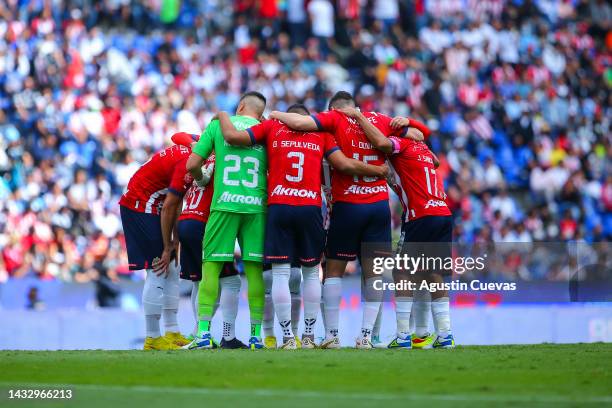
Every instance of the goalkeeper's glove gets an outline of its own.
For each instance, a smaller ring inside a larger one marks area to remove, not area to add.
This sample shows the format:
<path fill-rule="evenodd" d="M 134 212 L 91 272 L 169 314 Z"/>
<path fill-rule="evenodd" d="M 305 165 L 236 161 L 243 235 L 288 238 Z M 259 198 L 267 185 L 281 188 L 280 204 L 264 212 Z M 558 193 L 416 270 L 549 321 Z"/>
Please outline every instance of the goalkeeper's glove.
<path fill-rule="evenodd" d="M 214 169 L 214 162 L 203 167 L 202 172 L 202 178 L 194 181 L 199 187 L 205 187 L 210 181 L 211 180 Z"/>

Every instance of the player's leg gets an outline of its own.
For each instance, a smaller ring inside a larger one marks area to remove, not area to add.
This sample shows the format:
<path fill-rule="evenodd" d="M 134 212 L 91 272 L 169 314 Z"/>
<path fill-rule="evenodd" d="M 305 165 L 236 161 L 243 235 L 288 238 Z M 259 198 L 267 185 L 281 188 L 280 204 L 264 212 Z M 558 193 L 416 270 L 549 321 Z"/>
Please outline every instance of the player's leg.
<path fill-rule="evenodd" d="M 431 306 L 432 314 L 437 336 L 433 344 L 433 348 L 453 348 L 455 344 L 451 329 L 449 296 L 447 290 L 442 291 L 436 291 L 431 293 Z M 426 253 L 426 255 L 445 259 L 452 256 L 452 218 L 449 216 L 432 216 L 424 218 L 428 225 L 428 230 L 432 234 L 431 239 L 432 243 Z M 443 283 L 445 276 L 453 271 L 436 270 L 429 272 L 428 282 Z"/>
<path fill-rule="evenodd" d="M 273 349 L 277 347 L 276 337 L 274 331 L 274 327 L 275 315 L 271 292 L 272 284 L 272 265 L 268 263 L 264 263 L 263 268 L 263 276 L 265 288 L 265 299 L 262 326 L 265 348 Z"/>
<path fill-rule="evenodd" d="M 239 300 L 239 296 L 241 285 L 241 280 L 233 262 L 225 262 L 220 279 L 220 298 L 219 302 L 223 320 L 223 337 L 219 347 L 226 349 L 236 349 L 249 348 L 236 338 L 235 332 L 236 320 L 238 312 Z"/>
<path fill-rule="evenodd" d="M 291 267 L 290 262 L 294 256 L 294 233 L 291 220 L 294 215 L 292 206 L 284 205 L 269 205 L 268 210 L 266 228 L 266 240 L 264 246 L 265 261 L 272 263 L 272 285 L 271 292 L 275 313 L 283 333 L 283 338 L 281 348 L 286 349 L 296 349 L 295 335 L 292 329 L 291 312 L 291 295 L 289 283 L 291 274 Z"/>
<path fill-rule="evenodd" d="M 219 281 L 225 262 L 232 262 L 235 241 L 241 220 L 234 215 L 236 214 L 220 211 L 212 211 L 206 226 L 204 239 L 202 273 L 203 279 L 199 287 L 198 300 L 198 332 L 196 337 L 186 348 L 192 349 L 205 348 L 213 348 L 213 342 L 210 332 L 211 323 L 219 292 Z"/>
<path fill-rule="evenodd" d="M 253 214 L 240 214 L 240 225 L 238 231 L 238 240 L 242 253 L 242 257 L 248 285 L 248 290 L 247 294 L 250 312 L 251 330 L 251 336 L 249 340 L 249 347 L 252 349 L 259 349 L 265 347 L 261 338 L 261 326 L 262 322 L 265 298 L 265 290 L 263 278 L 263 263 L 264 239 L 266 218 L 265 213 L 257 213 Z"/>
<path fill-rule="evenodd" d="M 161 235 L 161 225 L 159 216 L 133 211 L 121 206 L 120 211 L 126 242 L 126 247 L 131 270 L 144 269 L 146 274 L 142 296 L 142 300 L 145 318 L 146 337 L 144 346 L 144 350 L 158 350 L 175 349 L 178 347 L 161 337 L 160 322 L 163 306 L 163 290 L 165 282 L 164 278 L 156 275 L 151 268 L 152 263 L 155 258 L 160 256 L 163 250 L 163 241 Z"/>
<path fill-rule="evenodd" d="M 381 304 L 373 327 L 372 334 L 372 345 L 376 348 L 386 348 L 386 344 L 383 343 L 380 338 L 380 333 L 382 322 L 383 304 Z"/>
<path fill-rule="evenodd" d="M 330 223 L 325 250 L 326 262 L 325 278 L 322 291 L 323 295 L 326 330 L 325 340 L 321 344 L 321 349 L 340 348 L 339 329 L 339 313 L 342 294 L 342 280 L 348 261 L 356 259 L 359 250 L 360 228 L 362 220 L 355 216 L 354 209 L 356 205 L 337 201 L 334 206 L 330 219 Z"/>
<path fill-rule="evenodd" d="M 291 296 L 291 321 L 293 333 L 297 335 L 299 327 L 299 322 L 301 313 L 302 301 L 302 296 L 301 289 L 302 279 L 301 266 L 299 262 L 291 262 L 291 272 L 289 282 L 289 288 Z M 296 342 L 299 349 L 300 345 L 298 337 L 296 335 Z"/>
<path fill-rule="evenodd" d="M 168 274 L 165 280 L 163 299 L 163 307 L 162 314 L 164 322 L 165 337 L 168 341 L 182 347 L 190 342 L 180 333 L 178 322 L 179 290 L 179 280 L 180 266 L 177 265 L 175 260 L 172 260 L 168 268 Z"/>
<path fill-rule="evenodd" d="M 392 255 L 391 246 L 391 218 L 389 206 L 387 200 L 374 203 L 361 205 L 359 208 L 361 217 L 366 221 L 362 229 L 361 236 L 363 247 L 360 259 L 362 268 L 363 282 L 364 286 L 362 295 L 363 299 L 363 313 L 361 333 L 356 342 L 356 348 L 368 349 L 372 348 L 371 337 L 373 329 L 381 304 L 383 292 L 376 289 L 375 281 L 380 280 L 380 275 L 373 273 L 373 261 L 374 257 L 388 256 Z"/>
<path fill-rule="evenodd" d="M 314 337 L 314 327 L 319 314 L 321 295 L 321 286 L 319 273 L 320 269 L 320 262 L 325 243 L 325 232 L 323 228 L 323 220 L 320 207 L 314 206 L 302 206 L 296 208 L 296 216 L 293 218 L 296 243 L 295 248 L 297 257 L 302 266 L 303 281 L 304 313 L 304 330 L 301 343 L 303 348 L 315 348 Z"/>
<path fill-rule="evenodd" d="M 426 290 L 415 290 L 411 316 L 412 346 L 414 348 L 426 348 L 430 347 L 435 339 L 435 336 L 429 331 L 429 322 L 431 314 L 431 293 Z"/>

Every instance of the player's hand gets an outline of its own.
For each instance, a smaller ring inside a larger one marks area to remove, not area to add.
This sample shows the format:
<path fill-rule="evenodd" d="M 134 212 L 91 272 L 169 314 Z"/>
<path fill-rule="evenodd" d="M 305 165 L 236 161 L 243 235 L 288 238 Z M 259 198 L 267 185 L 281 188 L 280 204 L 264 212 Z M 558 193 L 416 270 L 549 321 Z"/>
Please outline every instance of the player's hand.
<path fill-rule="evenodd" d="M 153 265 L 153 270 L 156 275 L 159 276 L 167 277 L 168 273 L 168 269 L 172 256 L 173 251 L 173 247 L 169 247 L 164 249 L 160 258 L 156 258 L 153 262 L 152 267 Z"/>
<path fill-rule="evenodd" d="M 278 119 L 278 115 L 276 115 L 280 112 L 276 111 L 271 111 L 269 115 L 269 119 Z"/>
<path fill-rule="evenodd" d="M 390 125 L 392 128 L 397 129 L 409 126 L 410 122 L 408 118 L 400 116 L 396 116 L 391 120 Z"/>
<path fill-rule="evenodd" d="M 338 110 L 347 116 L 353 118 L 357 118 L 362 114 L 360 110 L 354 107 L 346 107 L 344 108 L 338 109 Z"/>
<path fill-rule="evenodd" d="M 379 166 L 380 173 L 379 177 L 385 179 L 389 176 L 390 170 L 387 164 L 382 164 L 384 165 Z"/>
<path fill-rule="evenodd" d="M 419 130 L 415 128 L 409 128 L 405 136 L 405 138 L 411 139 L 417 141 L 423 141 L 424 139 L 424 134 Z"/>

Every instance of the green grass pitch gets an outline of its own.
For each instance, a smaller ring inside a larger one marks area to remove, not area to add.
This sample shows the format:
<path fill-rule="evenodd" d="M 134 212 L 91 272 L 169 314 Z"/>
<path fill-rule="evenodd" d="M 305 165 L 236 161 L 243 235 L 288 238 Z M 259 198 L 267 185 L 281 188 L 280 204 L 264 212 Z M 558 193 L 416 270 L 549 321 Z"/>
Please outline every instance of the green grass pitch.
<path fill-rule="evenodd" d="M 454 350 L 382 350 L 360 351 L 351 349 L 333 350 L 263 351 L 231 350 L 153 352 L 133 351 L 0 351 L 0 407 L 55 407 L 59 406 L 177 408 L 184 406 L 213 407 L 322 407 L 406 407 L 411 404 L 427 407 L 445 406 L 460 407 L 487 406 L 559 407 L 612 406 L 612 344 L 587 344 L 557 345 L 546 344 L 523 346 L 458 347 Z M 54 389 L 73 389 L 73 400 L 8 400 L 8 390 L 24 388 Z"/>

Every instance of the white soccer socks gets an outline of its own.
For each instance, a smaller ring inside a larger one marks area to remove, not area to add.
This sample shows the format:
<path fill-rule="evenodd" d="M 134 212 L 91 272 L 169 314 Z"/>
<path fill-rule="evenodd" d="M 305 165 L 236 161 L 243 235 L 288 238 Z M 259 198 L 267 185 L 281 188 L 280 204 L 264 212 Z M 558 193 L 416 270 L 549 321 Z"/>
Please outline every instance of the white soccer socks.
<path fill-rule="evenodd" d="M 324 320 L 326 325 L 326 338 L 338 337 L 339 317 L 339 311 L 341 299 L 342 287 L 342 278 L 338 277 L 330 277 L 326 279 L 323 285 L 324 315 L 325 314 Z"/>
<path fill-rule="evenodd" d="M 195 325 L 192 334 L 193 336 L 197 335 L 198 329 L 198 299 L 199 281 L 192 281 L 192 288 L 190 298 L 190 302 L 195 322 Z"/>
<path fill-rule="evenodd" d="M 395 298 L 396 302 L 396 313 L 397 331 L 397 335 L 399 338 L 406 339 L 410 334 L 410 318 L 411 312 L 413 305 L 413 297 L 403 297 L 399 296 Z"/>
<path fill-rule="evenodd" d="M 434 322 L 434 325 L 438 335 L 442 337 L 446 337 L 451 332 L 450 317 L 450 312 L 449 297 L 442 297 L 437 299 L 432 299 L 431 304 L 432 314 Z"/>
<path fill-rule="evenodd" d="M 374 282 L 381 279 L 378 277 L 372 277 L 367 279 L 366 280 L 362 295 L 363 301 L 363 313 L 362 322 L 361 337 L 368 340 L 371 340 L 374 325 L 380 309 L 381 304 L 382 294 L 374 288 Z"/>
<path fill-rule="evenodd" d="M 304 336 L 314 340 L 314 327 L 319 313 L 321 294 L 321 285 L 319 275 L 319 264 L 309 267 L 303 266 L 302 271 L 304 282 L 303 294 L 304 300 Z"/>
<path fill-rule="evenodd" d="M 275 312 L 280 325 L 283 332 L 284 342 L 294 337 L 291 325 L 291 296 L 289 286 L 291 268 L 289 263 L 284 263 L 282 264 L 273 264 L 272 269 L 272 289 L 271 291 Z"/>
<path fill-rule="evenodd" d="M 160 318 L 162 313 L 164 285 L 164 277 L 159 277 L 149 268 L 146 272 L 146 277 L 143 289 L 142 300 L 145 316 L 146 336 L 149 337 L 156 338 L 161 336 L 160 327 Z"/>
<path fill-rule="evenodd" d="M 292 330 L 294 334 L 298 332 L 298 328 L 300 319 L 302 300 L 301 287 L 302 276 L 301 267 L 291 267 L 291 272 L 289 282 L 289 286 L 291 297 L 291 320 Z"/>
<path fill-rule="evenodd" d="M 414 332 L 416 336 L 421 337 L 427 335 L 429 332 L 429 320 L 431 313 L 431 293 L 427 290 L 416 290 L 414 293 L 414 300 L 412 308 L 411 321 L 414 321 Z"/>
<path fill-rule="evenodd" d="M 238 312 L 239 295 L 241 286 L 241 278 L 237 275 L 226 277 L 220 279 L 220 287 L 221 287 L 219 304 L 220 304 L 223 320 L 223 338 L 227 341 L 231 340 L 235 338 L 235 324 Z"/>
<path fill-rule="evenodd" d="M 177 318 L 179 301 L 179 273 L 180 267 L 176 266 L 174 261 L 171 259 L 168 269 L 168 275 L 166 276 L 163 288 L 163 307 L 162 314 L 164 321 L 164 328 L 166 333 L 171 332 L 180 332 Z"/>

